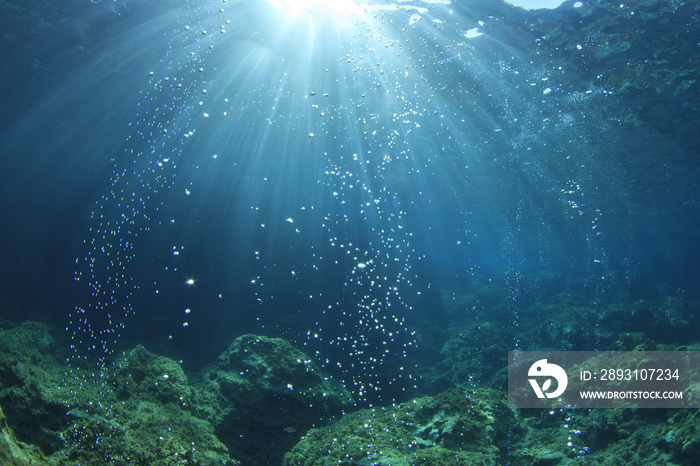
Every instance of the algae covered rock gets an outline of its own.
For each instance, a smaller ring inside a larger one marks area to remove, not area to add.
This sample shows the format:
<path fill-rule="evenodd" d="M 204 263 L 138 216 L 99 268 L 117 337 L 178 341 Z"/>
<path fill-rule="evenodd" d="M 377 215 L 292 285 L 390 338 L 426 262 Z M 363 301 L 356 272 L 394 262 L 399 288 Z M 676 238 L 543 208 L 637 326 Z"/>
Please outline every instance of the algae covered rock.
<path fill-rule="evenodd" d="M 295 348 L 287 340 L 248 334 L 236 339 L 203 374 L 202 380 L 205 390 L 197 395 L 200 408 L 204 396 L 218 405 L 210 407 L 210 421 L 216 425 L 216 435 L 227 445 L 233 456 L 248 464 L 275 464 L 297 442 L 301 434 L 311 427 L 340 413 L 354 403 L 352 396 L 341 384 L 322 374 L 316 365 L 307 355 Z"/>
<path fill-rule="evenodd" d="M 127 403 L 123 405 L 115 406 L 109 416 L 93 416 L 77 419 L 65 433 L 66 447 L 49 458 L 51 464 L 62 465 L 78 465 L 97 466 L 107 464 L 137 464 L 166 466 L 175 465 L 230 466 L 240 464 L 229 457 L 225 446 L 214 435 L 212 426 L 174 405 L 160 404 L 149 401 L 142 401 L 136 404 Z"/>
<path fill-rule="evenodd" d="M 45 464 L 41 459 L 42 456 L 37 447 L 27 445 L 17 441 L 12 430 L 8 425 L 1 407 L 0 408 L 0 464 L 10 466 L 38 465 Z"/>
<path fill-rule="evenodd" d="M 4 447 L 0 447 L 0 464 L 25 464 L 22 454 L 38 465 L 38 449 L 45 455 L 46 464 L 69 465 L 139 464 L 158 465 L 184 464 L 214 466 L 239 464 L 229 457 L 226 447 L 217 439 L 210 424 L 192 415 L 186 402 L 190 392 L 186 376 L 178 363 L 168 358 L 156 355 L 139 346 L 125 355 L 123 359 L 102 370 L 72 367 L 66 364 L 68 345 L 64 336 L 50 325 L 34 322 L 26 322 L 0 333 L 0 401 L 8 416 L 0 419 Z M 10 425 L 20 442 L 14 442 L 14 435 L 5 427 Z M 39 448 L 25 447 L 21 442 L 34 445 Z"/>
<path fill-rule="evenodd" d="M 140 345 L 128 353 L 123 363 L 117 372 L 117 390 L 119 398 L 124 399 L 137 395 L 140 399 L 163 403 L 175 403 L 184 404 L 191 392 L 185 373 L 177 362 L 169 358 L 152 353 Z"/>
<path fill-rule="evenodd" d="M 499 459 L 510 443 L 521 437 L 524 432 L 516 411 L 508 407 L 498 392 L 486 389 L 464 391 L 455 389 L 450 389 L 434 397 L 423 397 L 391 407 L 366 409 L 348 415 L 327 427 L 312 429 L 284 458 L 283 465 L 326 465 L 383 464 L 390 465 L 437 464 L 499 464 Z"/>
<path fill-rule="evenodd" d="M 352 397 L 338 384 L 321 375 L 309 358 L 285 340 L 250 336 L 240 337 L 207 371 L 205 377 L 192 384 L 178 362 L 138 346 L 102 369 L 83 360 L 79 367 L 65 362 L 71 359 L 65 337 L 47 324 L 27 322 L 0 333 L 0 402 L 6 406 L 7 422 L 15 431 L 19 440 L 39 446 L 48 464 L 66 465 L 140 464 L 157 465 L 177 464 L 215 466 L 239 464 L 234 457 L 251 464 L 277 463 L 309 427 L 340 412 L 344 406 L 352 405 Z"/>
<path fill-rule="evenodd" d="M 178 363 L 166 357 L 154 354 L 139 345 L 129 352 L 104 375 L 105 383 L 84 383 L 82 400 L 95 400 L 86 403 L 78 401 L 70 413 L 73 422 L 63 434 L 66 446 L 49 458 L 52 464 L 70 464 L 89 465 L 118 464 L 232 466 L 239 463 L 229 457 L 227 449 L 218 439 L 211 424 L 193 415 L 187 401 L 191 395 L 187 377 Z"/>
<path fill-rule="evenodd" d="M 296 349 L 287 340 L 247 334 L 237 338 L 231 346 L 218 357 L 214 369 L 209 372 L 209 379 L 215 380 L 224 396 L 244 404 L 253 405 L 272 394 L 276 394 L 284 398 L 301 400 L 305 406 L 313 407 L 315 403 L 325 410 L 347 407 L 353 404 L 352 396 L 342 385 L 323 375 L 312 360 L 304 353 Z"/>
<path fill-rule="evenodd" d="M 4 406 L 7 422 L 13 429 L 19 440 L 37 445 L 44 454 L 50 454 L 62 447 L 61 431 L 68 425 L 67 413 L 68 409 L 64 399 L 65 394 L 62 390 L 65 367 L 61 358 L 64 347 L 61 343 L 61 334 L 48 324 L 36 322 L 25 322 L 10 329 L 0 332 L 0 403 Z"/>

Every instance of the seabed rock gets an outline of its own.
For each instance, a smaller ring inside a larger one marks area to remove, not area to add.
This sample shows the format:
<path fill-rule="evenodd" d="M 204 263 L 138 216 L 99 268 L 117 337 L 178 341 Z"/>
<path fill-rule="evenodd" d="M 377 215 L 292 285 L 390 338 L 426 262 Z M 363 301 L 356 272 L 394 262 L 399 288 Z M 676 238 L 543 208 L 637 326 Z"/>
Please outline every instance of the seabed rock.
<path fill-rule="evenodd" d="M 198 404 L 201 408 L 208 405 L 209 420 L 215 427 L 215 432 L 235 457 L 247 464 L 279 464 L 283 455 L 297 442 L 303 433 L 313 426 L 333 418 L 354 405 L 353 397 L 341 384 L 322 374 L 314 362 L 305 354 L 283 339 L 249 334 L 237 338 L 229 348 L 221 354 L 213 364 L 205 369 L 201 376 L 202 389 L 199 394 Z"/>
<path fill-rule="evenodd" d="M 284 458 L 283 465 L 394 465 L 398 466 L 420 464 L 477 464 L 490 465 L 501 464 L 501 458 L 509 443 L 515 442 L 525 433 L 516 410 L 509 408 L 497 391 L 485 389 L 467 390 L 450 389 L 434 397 L 423 397 L 388 408 L 371 408 L 350 414 L 329 426 L 310 430 L 304 437 Z"/>
<path fill-rule="evenodd" d="M 358 410 L 351 395 L 338 383 L 321 373 L 315 363 L 285 340 L 255 335 L 242 335 L 210 365 L 198 373 L 186 374 L 179 363 L 138 346 L 99 374 L 81 377 L 85 369 L 68 369 L 60 333 L 45 324 L 28 322 L 0 332 L 0 401 L 6 413 L 0 412 L 0 465 L 102 466 L 107 464 L 232 466 L 239 465 L 386 465 L 441 464 L 530 465 L 579 464 L 642 465 L 651 464 L 700 465 L 700 425 L 696 410 L 606 409 L 515 410 L 507 404 L 503 390 L 463 386 L 395 405 Z M 683 350 L 698 350 L 697 343 Z"/>
<path fill-rule="evenodd" d="M 17 441 L 11 427 L 10 429 L 0 406 L 0 464 L 10 466 L 41 465 L 46 464 L 40 459 L 41 453 L 37 447 L 28 445 Z"/>
<path fill-rule="evenodd" d="M 1 464 L 16 464 L 9 461 L 22 461 L 22 453 L 37 464 L 94 466 L 112 464 L 232 466 L 238 464 L 277 464 L 308 429 L 326 422 L 354 405 L 353 397 L 341 385 L 322 374 L 312 360 L 285 340 L 253 335 L 242 335 L 203 372 L 188 376 L 177 361 L 152 353 L 140 344 L 103 370 L 89 366 L 78 368 L 65 363 L 70 357 L 65 336 L 49 325 L 35 322 L 25 322 L 0 333 L 0 402 L 6 406 L 7 421 L 3 416 L 2 427 L 11 426 L 15 431 L 3 430 L 7 454 Z M 34 444 L 24 447 L 21 441 Z"/>
<path fill-rule="evenodd" d="M 4 407 L 7 423 L 11 426 L 19 440 L 36 445 L 47 456 L 63 446 L 61 432 L 68 424 L 67 412 L 68 408 L 64 401 L 65 393 L 59 389 L 63 384 L 65 364 L 62 360 L 64 356 L 60 342 L 61 334 L 50 325 L 37 322 L 25 322 L 14 327 L 3 330 L 0 334 L 0 403 Z"/>

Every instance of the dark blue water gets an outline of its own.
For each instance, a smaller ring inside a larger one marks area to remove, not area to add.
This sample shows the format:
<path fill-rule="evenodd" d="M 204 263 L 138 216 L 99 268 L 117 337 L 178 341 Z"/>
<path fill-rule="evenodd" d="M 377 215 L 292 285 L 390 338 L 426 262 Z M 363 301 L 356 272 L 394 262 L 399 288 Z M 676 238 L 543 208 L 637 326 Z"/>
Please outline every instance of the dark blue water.
<path fill-rule="evenodd" d="M 514 329 L 502 351 L 529 344 L 519 321 L 557 293 L 576 293 L 602 308 L 614 300 L 658 299 L 662 289 L 694 300 L 698 295 L 697 70 L 699 61 L 695 10 L 667 2 L 643 2 L 634 10 L 609 1 L 528 12 L 495 1 L 418 5 L 418 9 L 394 9 L 375 5 L 359 10 L 292 13 L 265 2 L 73 2 L 23 2 L 3 11 L 2 124 L 0 181 L 2 265 L 0 280 L 3 312 L 8 318 L 48 320 L 65 327 L 79 350 L 108 359 L 115 351 L 142 341 L 160 346 L 193 366 L 216 355 L 237 336 L 248 332 L 287 337 L 364 396 L 393 398 L 416 384 L 401 377 L 402 369 L 431 363 L 429 334 L 470 323 L 479 313 Z M 580 349 L 596 349 L 598 338 L 582 339 Z M 504 298 L 497 305 L 486 298 L 485 288 Z M 466 31 L 475 28 L 483 35 L 468 38 Z"/>

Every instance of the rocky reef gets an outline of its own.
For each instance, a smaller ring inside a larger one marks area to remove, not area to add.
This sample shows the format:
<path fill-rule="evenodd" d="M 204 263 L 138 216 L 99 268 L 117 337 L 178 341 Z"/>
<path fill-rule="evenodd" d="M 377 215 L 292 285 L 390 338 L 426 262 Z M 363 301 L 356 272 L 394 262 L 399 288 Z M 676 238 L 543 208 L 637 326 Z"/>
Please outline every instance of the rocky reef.
<path fill-rule="evenodd" d="M 697 464 L 700 442 L 695 434 L 699 426 L 692 410 L 665 411 L 661 410 L 517 410 L 509 407 L 502 392 L 486 389 L 449 389 L 437 396 L 420 398 L 391 407 L 367 409 L 348 415 L 327 427 L 312 429 L 284 458 L 284 465 L 390 465 L 445 464 L 524 465 L 590 464 L 613 465 L 678 464 L 684 465 Z"/>
<path fill-rule="evenodd" d="M 320 363 L 285 339 L 253 334 L 241 335 L 209 363 L 187 371 L 181 362 L 147 349 L 148 341 L 123 353 L 103 369 L 73 354 L 65 333 L 46 323 L 5 321 L 0 331 L 0 459 L 3 464 L 92 465 L 114 464 L 231 466 L 235 465 L 494 464 L 522 465 L 587 464 L 662 464 L 691 465 L 700 463 L 700 424 L 693 409 L 515 409 L 506 401 L 506 350 L 516 347 L 527 350 L 699 351 L 700 342 L 695 331 L 700 317 L 700 303 L 675 290 L 638 280 L 639 288 L 601 302 L 588 286 L 549 272 L 529 275 L 516 307 L 501 291 L 501 282 L 476 279 L 472 286 L 439 294 L 446 311 L 438 323 L 425 323 L 421 330 L 421 360 L 405 361 L 418 369 L 417 390 L 390 404 L 374 406 L 355 400 L 348 390 L 321 369 Z"/>
<path fill-rule="evenodd" d="M 334 418 L 353 406 L 354 401 L 350 393 L 339 383 L 324 375 L 313 360 L 283 339 L 248 334 L 240 337 L 209 366 L 197 375 L 199 395 L 199 412 L 215 427 L 215 431 L 233 454 L 245 464 L 278 464 L 283 456 L 299 439 L 302 434 L 314 425 Z"/>
<path fill-rule="evenodd" d="M 379 464 L 404 465 L 419 464 L 497 464 L 509 444 L 514 444 L 523 434 L 523 427 L 516 411 L 508 407 L 503 397 L 493 390 L 471 390 L 466 392 L 455 389 L 450 389 L 434 397 L 423 397 L 391 407 L 367 409 L 347 415 L 337 422 L 327 427 L 312 429 L 284 458 L 284 465 Z"/>
<path fill-rule="evenodd" d="M 107 370 L 90 372 L 66 363 L 68 354 L 64 335 L 45 323 L 26 322 L 0 332 L 0 404 L 6 408 L 7 418 L 0 419 L 3 435 L 2 454 L 19 464 L 26 458 L 35 464 L 80 465 L 124 464 L 179 465 L 277 464 L 304 432 L 314 425 L 331 419 L 353 405 L 353 398 L 340 384 L 323 375 L 310 358 L 285 340 L 252 335 L 242 335 L 209 366 L 188 376 L 177 361 L 151 352 L 140 345 L 123 355 Z M 31 447 L 15 441 L 14 433 Z"/>
<path fill-rule="evenodd" d="M 697 464 L 700 460 L 699 422 L 693 410 L 651 409 L 549 410 L 512 408 L 506 401 L 503 347 L 513 341 L 530 342 L 528 349 L 585 349 L 592 338 L 601 348 L 623 350 L 699 350 L 700 344 L 692 333 L 699 313 L 697 303 L 659 289 L 642 299 L 613 301 L 601 307 L 585 296 L 571 290 L 547 297 L 533 298 L 521 316 L 521 334 L 498 321 L 509 317 L 495 290 L 452 295 L 450 324 L 424 342 L 436 364 L 423 366 L 420 395 L 387 406 L 359 406 L 343 385 L 323 373 L 316 361 L 284 339 L 248 334 L 237 337 L 229 347 L 207 365 L 187 373 L 178 361 L 153 353 L 140 344 L 124 354 L 102 372 L 67 363 L 71 356 L 63 333 L 42 322 L 6 323 L 0 334 L 0 452 L 2 464 L 92 465 L 119 464 L 164 465 L 234 465 L 238 464 L 329 465 L 500 464 L 519 465 L 592 464 Z M 458 309 L 473 310 L 486 301 L 491 312 L 477 312 L 466 321 Z"/>
<path fill-rule="evenodd" d="M 0 463 L 10 466 L 21 466 L 33 464 L 40 464 L 40 458 L 41 454 L 36 446 L 30 446 L 16 440 L 14 433 L 8 425 L 2 409 L 0 407 Z"/>

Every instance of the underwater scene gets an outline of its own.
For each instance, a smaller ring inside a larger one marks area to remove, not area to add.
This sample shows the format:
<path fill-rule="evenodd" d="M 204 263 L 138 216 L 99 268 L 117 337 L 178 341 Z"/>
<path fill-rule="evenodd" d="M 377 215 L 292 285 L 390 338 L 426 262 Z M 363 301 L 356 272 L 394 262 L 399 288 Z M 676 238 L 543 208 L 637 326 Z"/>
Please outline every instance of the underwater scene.
<path fill-rule="evenodd" d="M 700 351 L 700 0 L 109 0 L 0 0 L 0 106 L 0 464 L 15 465 L 695 465 L 700 464 L 700 420 L 697 409 L 583 409 L 563 404 L 554 409 L 518 408 L 508 401 L 508 352 L 551 351 Z"/>

